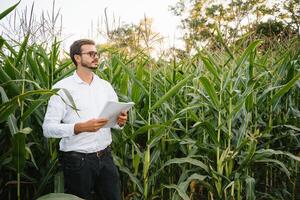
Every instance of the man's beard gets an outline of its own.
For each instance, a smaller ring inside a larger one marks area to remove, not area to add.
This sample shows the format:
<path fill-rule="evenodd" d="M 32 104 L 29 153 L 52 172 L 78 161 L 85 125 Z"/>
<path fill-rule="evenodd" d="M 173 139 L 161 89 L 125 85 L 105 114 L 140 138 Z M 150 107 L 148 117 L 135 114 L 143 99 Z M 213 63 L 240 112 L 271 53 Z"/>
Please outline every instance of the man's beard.
<path fill-rule="evenodd" d="M 81 64 L 82 67 L 93 70 L 94 71 L 99 67 L 95 66 L 97 67 L 92 67 L 88 64 L 83 62 Z"/>

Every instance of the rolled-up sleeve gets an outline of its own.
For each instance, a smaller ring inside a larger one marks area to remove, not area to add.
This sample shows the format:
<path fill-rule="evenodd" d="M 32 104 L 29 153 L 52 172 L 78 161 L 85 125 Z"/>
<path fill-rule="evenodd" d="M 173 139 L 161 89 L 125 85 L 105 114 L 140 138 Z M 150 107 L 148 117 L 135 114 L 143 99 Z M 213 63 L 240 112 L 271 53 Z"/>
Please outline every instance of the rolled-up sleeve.
<path fill-rule="evenodd" d="M 43 128 L 43 133 L 45 137 L 50 138 L 58 138 L 69 137 L 74 135 L 74 127 L 75 123 L 71 124 L 63 123 L 62 122 L 67 110 L 67 104 L 63 101 L 61 96 L 57 95 L 53 95 L 50 99 L 48 103 L 47 109 L 44 120 L 42 128 Z"/>

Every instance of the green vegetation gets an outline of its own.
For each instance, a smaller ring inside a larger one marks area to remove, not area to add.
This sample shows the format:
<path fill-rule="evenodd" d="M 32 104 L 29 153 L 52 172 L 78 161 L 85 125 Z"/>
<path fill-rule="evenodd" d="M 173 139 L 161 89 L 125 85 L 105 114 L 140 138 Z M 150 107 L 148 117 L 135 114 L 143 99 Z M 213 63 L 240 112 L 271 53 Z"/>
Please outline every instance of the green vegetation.
<path fill-rule="evenodd" d="M 129 121 L 123 131 L 113 133 L 113 145 L 114 159 L 121 173 L 122 189 L 124 199 L 249 199 L 299 199 L 300 177 L 299 168 L 300 154 L 300 89 L 300 46 L 299 34 L 284 41 L 276 40 L 270 49 L 269 40 L 262 39 L 254 40 L 253 35 L 249 33 L 229 44 L 222 36 L 219 29 L 213 29 L 216 33 L 214 39 L 218 45 L 210 48 L 198 49 L 194 55 L 174 56 L 170 59 L 164 58 L 154 59 L 140 47 L 131 53 L 118 49 L 118 45 L 99 46 L 105 58 L 97 75 L 111 82 L 119 95 L 120 101 L 133 101 L 137 104 L 129 114 Z M 54 40 L 50 48 L 46 48 L 44 44 L 28 44 L 32 33 L 28 33 L 21 43 L 9 41 L 0 36 L 0 148 L 0 199 L 35 199 L 45 194 L 62 192 L 61 173 L 57 159 L 58 147 L 58 140 L 43 138 L 41 126 L 49 96 L 57 94 L 51 87 L 54 83 L 71 73 L 75 68 L 69 59 L 60 59 L 60 42 Z M 0 20 L 13 10 L 14 6 L 0 14 Z"/>

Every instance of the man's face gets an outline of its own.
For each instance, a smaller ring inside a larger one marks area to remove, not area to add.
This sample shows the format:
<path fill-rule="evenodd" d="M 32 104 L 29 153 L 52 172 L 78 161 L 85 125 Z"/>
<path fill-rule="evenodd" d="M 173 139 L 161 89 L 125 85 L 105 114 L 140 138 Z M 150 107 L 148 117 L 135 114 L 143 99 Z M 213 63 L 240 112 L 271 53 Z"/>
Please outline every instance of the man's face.
<path fill-rule="evenodd" d="M 98 65 L 98 59 L 99 59 L 95 45 L 85 45 L 81 46 L 81 53 L 79 62 L 77 62 L 79 66 L 90 69 L 97 69 Z"/>

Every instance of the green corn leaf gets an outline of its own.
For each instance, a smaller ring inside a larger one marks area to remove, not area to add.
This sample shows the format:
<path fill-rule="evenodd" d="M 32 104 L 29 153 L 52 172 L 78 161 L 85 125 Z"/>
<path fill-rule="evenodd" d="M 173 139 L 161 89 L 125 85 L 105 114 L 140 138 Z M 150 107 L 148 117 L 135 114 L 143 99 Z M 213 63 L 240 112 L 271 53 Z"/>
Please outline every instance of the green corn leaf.
<path fill-rule="evenodd" d="M 188 75 L 188 76 L 184 78 L 184 79 L 179 82 L 174 86 L 163 96 L 150 108 L 152 109 L 149 109 L 149 112 L 151 112 L 160 106 L 170 98 L 176 94 L 192 77 L 194 75 Z"/>
<path fill-rule="evenodd" d="M 139 145 L 132 140 L 130 140 L 130 142 L 134 147 L 135 150 L 140 158 L 144 157 L 143 156 L 143 154 L 138 146 Z"/>
<path fill-rule="evenodd" d="M 200 81 L 204 87 L 212 102 L 210 103 L 217 109 L 219 109 L 220 106 L 218 100 L 217 93 L 214 87 L 213 86 L 213 85 L 207 78 L 202 76 L 201 78 L 200 76 Z"/>
<path fill-rule="evenodd" d="M 256 151 L 257 143 L 257 141 L 256 140 L 252 140 L 246 143 L 249 143 L 248 146 L 247 152 L 244 153 L 246 153 L 246 157 L 244 158 L 242 162 L 239 166 L 238 169 L 240 170 L 244 168 L 245 166 L 251 162 L 254 155 Z M 243 141 L 246 142 L 246 140 Z"/>
<path fill-rule="evenodd" d="M 120 170 L 121 171 L 128 175 L 130 179 L 137 187 L 140 193 L 143 193 L 143 188 L 142 184 L 138 178 L 132 174 L 128 168 L 124 166 L 118 165 L 118 166 Z"/>
<path fill-rule="evenodd" d="M 220 30 L 216 25 L 215 28 L 216 32 L 217 30 L 217 35 L 216 37 L 217 41 L 221 43 L 224 47 L 227 53 L 229 54 L 231 60 L 233 58 L 234 60 L 234 55 L 233 53 L 228 46 L 224 40 L 224 39 Z"/>
<path fill-rule="evenodd" d="M 45 49 L 40 46 L 36 46 L 34 49 L 34 54 L 36 58 L 35 59 L 37 60 L 36 64 L 38 65 L 38 69 L 40 74 L 43 81 L 43 84 L 45 88 L 49 88 L 49 90 L 52 86 L 52 81 L 51 83 L 52 78 L 52 74 L 50 72 L 51 65 L 51 61 Z"/>
<path fill-rule="evenodd" d="M 200 184 L 208 189 L 208 191 L 213 192 L 214 192 L 214 190 L 212 186 L 209 182 L 205 181 L 205 179 L 209 176 L 205 176 L 194 173 L 190 176 L 184 181 L 179 182 L 178 186 L 181 190 L 182 191 L 187 191 L 188 187 L 189 187 L 192 180 L 197 180 Z"/>
<path fill-rule="evenodd" d="M 154 163 L 155 162 L 158 160 L 161 154 L 161 153 L 160 149 L 157 148 L 156 150 L 155 148 L 151 154 L 150 165 L 151 167 Z"/>
<path fill-rule="evenodd" d="M 148 131 L 149 130 L 162 128 L 166 128 L 168 127 L 167 125 L 157 124 L 154 124 L 150 125 L 146 125 L 141 127 L 136 131 L 135 132 L 136 137 L 137 135 L 142 134 Z"/>
<path fill-rule="evenodd" d="M 13 148 L 12 149 L 12 153 L 13 163 L 18 172 L 22 172 L 25 166 L 25 134 L 19 132 L 15 134 L 14 134 L 12 138 L 12 144 Z"/>
<path fill-rule="evenodd" d="M 253 97 L 254 99 L 253 95 L 254 95 L 252 91 L 246 98 L 245 102 L 245 106 L 248 113 L 249 112 L 252 110 L 253 106 Z"/>
<path fill-rule="evenodd" d="M 148 145 L 147 148 L 145 152 L 144 153 L 144 162 L 143 173 L 143 177 L 145 180 L 148 175 L 148 173 L 150 166 L 150 158 L 151 160 L 150 148 Z"/>
<path fill-rule="evenodd" d="M 149 95 L 149 92 L 148 91 L 143 84 L 138 78 L 138 77 L 135 76 L 132 70 L 128 67 L 121 61 L 118 58 L 118 61 L 121 65 L 123 69 L 124 69 L 131 79 L 132 81 L 133 79 L 134 83 L 138 85 L 138 88 L 139 86 L 142 90 L 142 91 L 148 95 Z"/>
<path fill-rule="evenodd" d="M 220 74 L 216 68 L 218 67 L 216 66 L 214 66 L 212 62 L 209 60 L 210 59 L 204 56 L 201 56 L 201 58 L 203 62 L 205 67 L 206 67 L 208 71 L 212 73 L 216 79 L 217 80 L 221 81 L 220 80 Z"/>
<path fill-rule="evenodd" d="M 42 89 L 38 90 L 32 90 L 19 95 L 13 97 L 13 98 L 8 101 L 1 104 L 0 105 L 0 113 L 1 113 L 0 117 L 0 121 L 1 121 L 5 120 L 8 116 L 14 112 L 14 111 L 18 106 L 19 101 L 23 101 L 27 98 L 34 95 L 51 95 L 56 94 L 55 90 L 45 90 Z"/>
<path fill-rule="evenodd" d="M 254 200 L 256 199 L 255 194 L 255 179 L 251 177 L 247 177 L 245 181 L 246 181 L 246 199 L 249 200 Z"/>
<path fill-rule="evenodd" d="M 151 148 L 155 147 L 164 135 L 164 130 L 166 129 L 161 128 L 155 131 L 155 136 L 150 139 L 150 141 L 148 141 L 149 147 L 150 148 Z"/>
<path fill-rule="evenodd" d="M 5 42 L 5 39 L 4 41 L 3 37 L 0 36 L 0 49 L 1 49 Z"/>
<path fill-rule="evenodd" d="M 283 125 L 283 126 L 288 128 L 299 132 L 300 134 L 300 128 L 292 125 Z"/>
<path fill-rule="evenodd" d="M 15 111 L 17 107 L 14 103 L 8 103 L 10 104 L 3 103 L 6 105 L 1 109 L 0 110 L 0 122 L 9 121 L 9 123 L 14 124 L 15 124 L 16 120 L 16 118 L 12 115 Z M 12 134 L 18 132 L 13 129 L 11 131 Z"/>
<path fill-rule="evenodd" d="M 34 158 L 34 156 L 29 146 L 27 144 L 25 147 L 26 152 L 29 154 L 31 162 L 32 162 L 36 169 L 39 169 Z"/>
<path fill-rule="evenodd" d="M 300 157 L 298 156 L 296 156 L 288 152 L 280 151 L 281 150 L 265 149 L 261 149 L 257 151 L 256 150 L 256 154 L 255 156 L 257 160 L 269 157 L 273 155 L 283 155 L 287 156 L 292 159 L 296 161 L 300 162 Z"/>
<path fill-rule="evenodd" d="M 14 94 L 19 94 L 20 92 L 20 90 L 17 84 L 11 81 L 13 80 L 1 66 L 0 71 L 0 77 L 1 83 L 5 84 L 8 83 L 8 86 L 7 86 L 10 92 Z"/>
<path fill-rule="evenodd" d="M 6 40 L 4 40 L 4 44 L 3 44 L 13 56 L 14 57 L 18 56 L 17 55 L 17 53 L 13 46 L 9 44 Z"/>
<path fill-rule="evenodd" d="M 253 51 L 250 53 L 249 64 L 247 68 L 247 76 L 248 80 L 252 80 L 254 77 L 254 70 L 255 54 Z"/>
<path fill-rule="evenodd" d="M 215 143 L 213 144 L 218 144 L 217 135 L 217 133 L 213 125 L 214 124 L 207 121 L 203 122 L 198 122 L 194 125 L 192 126 L 194 127 L 199 125 L 200 126 L 204 128 L 205 128 L 205 129 L 207 132 L 209 136 L 212 140 Z"/>
<path fill-rule="evenodd" d="M 133 81 L 132 88 L 131 97 L 134 102 L 140 102 L 140 99 L 142 99 L 145 93 L 143 93 L 139 86 L 139 85 L 134 82 Z M 143 65 L 139 65 L 136 70 L 136 78 L 139 82 L 143 82 L 143 76 L 144 78 L 146 71 L 145 73 L 144 67 Z"/>
<path fill-rule="evenodd" d="M 262 44 L 262 41 L 260 40 L 255 40 L 257 41 L 253 41 L 246 49 L 241 56 L 236 62 L 236 66 L 233 73 L 236 74 L 237 70 L 242 66 L 240 65 L 243 65 L 250 55 L 254 50 L 255 49 L 260 45 Z M 252 57 L 251 59 L 253 59 Z"/>
<path fill-rule="evenodd" d="M 274 106 L 278 104 L 280 98 L 290 90 L 296 83 L 299 79 L 300 77 L 300 73 L 298 74 L 291 80 L 280 88 L 273 96 L 271 100 L 271 101 L 273 105 Z"/>
<path fill-rule="evenodd" d="M 262 159 L 254 161 L 260 163 L 260 162 L 267 163 L 272 163 L 277 164 L 282 171 L 288 176 L 286 177 L 290 177 L 290 173 L 285 164 L 282 162 L 278 160 L 274 159 Z"/>
<path fill-rule="evenodd" d="M 48 186 L 49 182 L 53 177 L 57 171 L 58 161 L 57 159 L 53 160 L 50 159 L 50 163 L 47 163 L 46 167 L 43 169 L 45 170 L 44 173 L 45 173 L 41 178 L 39 182 L 39 184 L 35 193 L 35 195 L 33 199 L 37 199 L 37 197 L 41 196 L 45 190 Z"/>
<path fill-rule="evenodd" d="M 141 159 L 140 155 L 137 153 L 138 154 L 134 154 L 133 157 L 133 165 L 132 163 L 134 171 L 134 175 L 137 176 L 138 172 Z"/>
<path fill-rule="evenodd" d="M 203 169 L 207 172 L 209 171 L 207 165 L 206 165 L 202 162 L 198 160 L 188 157 L 184 157 L 186 158 L 177 158 L 171 159 L 166 162 L 165 163 L 162 167 L 161 169 L 165 168 L 165 167 L 170 165 L 173 164 L 181 164 L 188 163 L 199 167 Z"/>
<path fill-rule="evenodd" d="M 33 95 L 37 95 L 56 94 L 55 90 L 39 89 L 41 90 L 32 90 L 19 95 L 15 96 L 7 102 L 4 103 L 0 105 L 0 111 L 3 111 L 7 105 L 9 105 L 11 103 L 15 103 L 15 104 L 19 101 L 21 101 L 28 97 L 32 96 Z"/>
<path fill-rule="evenodd" d="M 129 77 L 128 74 L 123 74 L 125 75 L 121 78 L 120 87 L 119 85 L 120 89 L 120 93 L 126 96 L 128 96 Z M 120 76 L 119 77 L 120 79 Z"/>
<path fill-rule="evenodd" d="M 3 18 L 15 9 L 21 1 L 19 1 L 19 2 L 12 6 L 7 9 L 1 13 L 0 14 L 0 20 Z"/>
<path fill-rule="evenodd" d="M 17 133 L 18 131 L 17 121 L 15 115 L 11 114 L 8 116 L 8 117 L 7 121 L 9 126 L 10 132 L 12 135 Z"/>
<path fill-rule="evenodd" d="M 58 76 L 59 74 L 60 73 L 61 73 L 65 70 L 72 65 L 72 61 L 70 60 L 65 61 L 64 63 L 60 64 L 58 68 L 56 69 L 55 70 L 53 74 L 54 76 Z M 74 70 L 76 69 L 74 68 L 73 68 Z"/>
<path fill-rule="evenodd" d="M 110 68 L 110 69 L 112 72 L 112 79 L 111 83 L 114 84 L 118 82 L 121 76 L 122 67 L 120 65 L 116 65 L 115 67 Z M 128 85 L 127 83 L 126 85 Z"/>
<path fill-rule="evenodd" d="M 21 121 L 25 121 L 28 117 L 30 117 L 32 113 L 33 113 L 42 105 L 48 100 L 51 95 L 46 95 L 48 96 L 47 98 L 43 98 L 40 100 L 36 100 L 33 102 L 32 103 L 26 110 L 23 114 L 20 119 Z"/>
<path fill-rule="evenodd" d="M 63 88 L 59 89 L 62 90 L 66 96 L 68 100 L 71 104 L 70 106 L 67 102 L 67 106 L 68 105 L 77 112 L 78 110 L 75 103 L 73 98 L 69 91 L 67 89 Z M 62 100 L 66 103 L 63 97 Z"/>
<path fill-rule="evenodd" d="M 185 193 L 186 192 L 182 190 L 179 186 L 172 184 L 170 185 L 162 185 L 165 187 L 169 189 L 175 189 L 178 193 L 180 197 L 184 200 L 190 200 L 189 196 Z"/>
<path fill-rule="evenodd" d="M 55 69 L 57 66 L 57 65 L 59 58 L 59 51 L 60 53 L 59 49 L 60 43 L 61 42 L 57 41 L 57 38 L 55 38 L 53 43 L 51 47 L 50 57 L 49 74 L 48 74 L 51 78 L 50 85 L 53 85 L 53 81 Z"/>
<path fill-rule="evenodd" d="M 48 194 L 38 198 L 37 200 L 83 200 L 83 199 L 78 197 L 74 195 L 61 193 L 51 193 L 49 194 Z"/>
<path fill-rule="evenodd" d="M 14 66 L 19 66 L 19 65 L 24 53 L 27 51 L 27 45 L 30 35 L 31 34 L 27 34 L 24 39 L 24 40 L 20 46 L 20 48 L 17 56 L 14 63 Z"/>
<path fill-rule="evenodd" d="M 57 77 L 53 80 L 53 84 L 54 84 L 66 77 L 70 76 L 75 70 L 76 68 L 71 67 L 71 68 L 65 71 L 62 75 Z M 49 89 L 53 86 L 51 85 Z"/>
<path fill-rule="evenodd" d="M 11 80 L 2 84 L 2 86 L 8 85 L 12 83 L 20 83 L 18 82 L 23 83 L 28 83 L 32 84 L 32 86 L 36 87 L 38 89 L 42 89 L 38 83 L 37 82 L 26 79 L 14 79 L 16 80 Z"/>
<path fill-rule="evenodd" d="M 63 173 L 62 171 L 58 171 L 54 176 L 54 192 L 57 193 L 63 193 L 64 191 L 64 178 Z"/>
<path fill-rule="evenodd" d="M 30 70 L 33 74 L 38 80 L 35 81 L 39 81 L 43 87 L 46 87 L 46 84 L 45 84 L 40 71 L 43 70 L 43 69 L 38 66 L 37 62 L 40 62 L 34 57 L 35 55 L 33 51 L 32 47 L 30 48 L 29 49 L 27 53 L 27 58 L 28 66 Z"/>
<path fill-rule="evenodd" d="M 8 110 L 5 112 L 1 113 L 0 117 L 0 121 L 5 120 L 7 117 L 7 122 L 9 126 L 10 132 L 13 135 L 17 133 L 18 131 L 17 121 L 14 115 L 12 114 L 16 108 L 16 106 L 12 106 L 10 105 Z M 3 88 L 0 85 L 0 91 L 2 102 L 8 102 L 9 100 Z"/>

